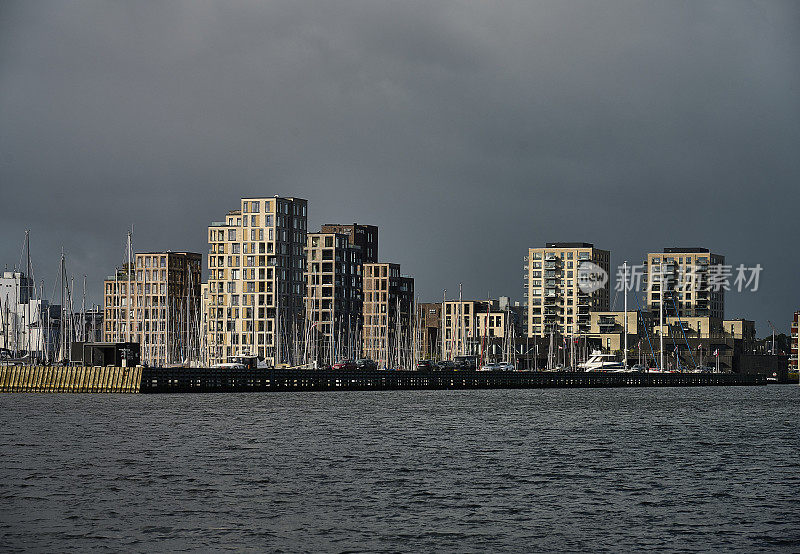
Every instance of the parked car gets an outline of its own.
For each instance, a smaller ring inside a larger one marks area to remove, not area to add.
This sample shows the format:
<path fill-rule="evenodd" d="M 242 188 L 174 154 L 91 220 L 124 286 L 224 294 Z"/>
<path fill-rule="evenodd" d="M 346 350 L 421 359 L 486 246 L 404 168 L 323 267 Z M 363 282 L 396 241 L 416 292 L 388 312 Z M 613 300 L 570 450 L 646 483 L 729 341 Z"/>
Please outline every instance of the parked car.
<path fill-rule="evenodd" d="M 641 372 L 645 373 L 648 371 L 648 367 L 646 365 L 642 364 L 636 364 L 631 367 L 631 371 L 636 372 Z"/>
<path fill-rule="evenodd" d="M 439 362 L 438 366 L 439 370 L 446 371 L 453 371 L 457 369 L 457 368 L 456 364 L 452 361 L 448 360 L 443 361 Z"/>
<path fill-rule="evenodd" d="M 453 361 L 455 365 L 456 369 L 468 371 L 477 369 L 477 356 L 456 356 Z"/>
<path fill-rule="evenodd" d="M 495 363 L 485 363 L 480 369 L 480 371 L 496 371 L 500 368 L 498 368 L 499 364 Z"/>
<path fill-rule="evenodd" d="M 356 369 L 361 370 L 373 370 L 377 369 L 377 363 L 370 359 L 359 359 L 355 361 Z"/>
<path fill-rule="evenodd" d="M 356 369 L 356 362 L 352 360 L 343 360 L 333 364 L 332 367 L 333 370 L 342 370 L 351 371 Z"/>
<path fill-rule="evenodd" d="M 417 371 L 432 371 L 435 369 L 435 365 L 433 361 L 429 360 L 419 360 L 416 365 Z"/>

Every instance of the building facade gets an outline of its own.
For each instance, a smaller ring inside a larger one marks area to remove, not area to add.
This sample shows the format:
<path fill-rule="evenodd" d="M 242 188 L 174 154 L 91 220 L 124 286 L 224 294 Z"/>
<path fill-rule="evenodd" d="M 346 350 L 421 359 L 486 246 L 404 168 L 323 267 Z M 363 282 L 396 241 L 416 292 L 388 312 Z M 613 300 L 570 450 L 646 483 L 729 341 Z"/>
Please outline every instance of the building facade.
<path fill-rule="evenodd" d="M 166 252 L 135 253 L 132 270 L 126 265 L 104 281 L 103 337 L 106 342 L 139 342 L 142 363 L 155 366 L 177 363 L 187 360 L 199 360 L 202 354 L 199 320 L 201 305 L 201 272 L 202 256 L 198 252 Z"/>
<path fill-rule="evenodd" d="M 207 303 L 204 308 L 207 328 L 208 361 L 213 364 L 225 361 L 231 355 L 257 355 L 273 366 L 296 364 L 302 356 L 299 338 L 303 332 L 305 284 L 305 251 L 307 231 L 307 201 L 301 198 L 276 197 L 242 197 L 240 209 L 228 212 L 223 221 L 213 222 L 208 229 L 209 250 L 208 261 L 209 274 Z"/>
<path fill-rule="evenodd" d="M 643 279 L 646 287 L 646 303 L 651 312 L 658 314 L 662 296 L 664 300 L 664 315 L 669 316 L 700 317 L 709 316 L 720 320 L 724 319 L 724 299 L 725 287 L 723 283 L 725 258 L 704 248 L 672 248 L 664 248 L 663 252 L 649 253 L 645 262 Z"/>
<path fill-rule="evenodd" d="M 349 242 L 353 245 L 360 247 L 363 263 L 378 263 L 378 226 L 355 224 L 326 224 L 321 227 L 321 233 L 333 233 L 344 234 L 348 236 Z"/>
<path fill-rule="evenodd" d="M 441 303 L 418 303 L 416 324 L 419 343 L 419 358 L 429 360 L 442 360 L 442 350 L 440 340 L 442 328 L 441 325 Z"/>
<path fill-rule="evenodd" d="M 22 272 L 3 272 L 0 276 L 0 349 L 6 351 L 8 356 L 17 358 L 26 356 L 41 361 L 55 360 L 59 354 L 65 355 L 59 343 L 61 332 L 61 306 L 51 304 L 42 298 L 44 290 L 36 290 L 35 283 Z"/>
<path fill-rule="evenodd" d="M 459 356 L 474 356 L 481 362 L 509 361 L 513 357 L 514 343 L 517 337 L 518 326 L 517 315 L 507 297 L 496 300 L 476 301 L 444 301 L 443 328 L 444 350 L 440 355 L 447 361 Z"/>
<path fill-rule="evenodd" d="M 800 311 L 795 311 L 793 317 L 790 335 L 790 347 L 789 370 L 797 374 L 799 366 L 798 359 L 798 352 L 800 349 L 800 335 L 799 331 L 800 327 Z"/>
<path fill-rule="evenodd" d="M 364 263 L 363 268 L 363 345 L 362 350 L 364 357 L 377 361 L 378 367 L 411 368 L 414 363 L 412 352 L 414 287 L 414 278 L 400 275 L 400 264 L 386 263 Z"/>
<path fill-rule="evenodd" d="M 530 248 L 525 260 L 527 307 L 527 334 L 531 337 L 542 337 L 552 332 L 566 336 L 585 334 L 590 331 L 590 315 L 592 311 L 609 311 L 609 278 L 610 251 L 595 248 L 592 243 L 562 243 L 547 243 L 543 248 Z M 596 273 L 595 267 L 606 273 L 606 281 L 589 286 L 582 284 L 580 272 L 584 275 Z"/>
<path fill-rule="evenodd" d="M 307 234 L 306 263 L 306 319 L 307 335 L 306 355 L 318 366 L 346 359 L 352 360 L 361 357 L 361 323 L 363 315 L 362 248 L 351 243 L 351 235 L 329 232 Z"/>

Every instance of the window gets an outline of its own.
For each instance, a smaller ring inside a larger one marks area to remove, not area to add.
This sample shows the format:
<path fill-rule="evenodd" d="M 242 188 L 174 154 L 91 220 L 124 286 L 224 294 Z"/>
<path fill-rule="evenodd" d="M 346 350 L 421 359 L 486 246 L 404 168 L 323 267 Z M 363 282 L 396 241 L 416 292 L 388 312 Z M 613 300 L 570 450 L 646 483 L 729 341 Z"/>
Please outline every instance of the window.
<path fill-rule="evenodd" d="M 234 229 L 229 229 L 228 232 L 228 241 L 235 241 L 236 239 L 236 230 Z"/>

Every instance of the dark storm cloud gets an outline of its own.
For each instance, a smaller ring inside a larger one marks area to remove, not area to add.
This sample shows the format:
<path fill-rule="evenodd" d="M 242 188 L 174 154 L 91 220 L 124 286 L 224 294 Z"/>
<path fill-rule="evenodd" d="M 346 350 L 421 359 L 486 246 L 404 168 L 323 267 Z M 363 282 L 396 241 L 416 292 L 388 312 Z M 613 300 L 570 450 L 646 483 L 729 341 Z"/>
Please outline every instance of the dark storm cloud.
<path fill-rule="evenodd" d="M 728 315 L 754 317 L 765 334 L 767 317 L 783 328 L 800 302 L 795 281 L 800 264 L 796 256 L 800 132 L 799 11 L 794 2 L 725 2 L 521 2 L 517 3 L 313 2 L 3 2 L 0 6 L 0 264 L 18 264 L 24 228 L 31 228 L 36 264 L 50 288 L 62 244 L 75 275 L 88 274 L 96 300 L 101 278 L 122 262 L 126 228 L 134 224 L 136 249 L 207 250 L 204 229 L 247 194 L 296 195 L 310 199 L 310 224 L 356 221 L 381 225 L 381 254 L 415 275 L 422 299 L 437 299 L 463 281 L 466 296 L 507 295 L 522 300 L 522 260 L 527 247 L 557 240 L 585 240 L 612 251 L 614 264 L 669 245 L 704 245 L 726 255 L 729 262 L 764 265 L 760 293 L 728 296 Z"/>

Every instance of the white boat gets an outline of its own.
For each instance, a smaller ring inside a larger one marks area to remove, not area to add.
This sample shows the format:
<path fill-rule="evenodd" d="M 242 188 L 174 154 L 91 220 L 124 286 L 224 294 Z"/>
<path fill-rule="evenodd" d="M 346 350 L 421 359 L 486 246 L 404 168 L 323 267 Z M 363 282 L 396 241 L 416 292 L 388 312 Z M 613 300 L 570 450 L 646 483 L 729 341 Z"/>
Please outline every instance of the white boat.
<path fill-rule="evenodd" d="M 609 354 L 603 354 L 598 351 L 594 351 L 587 361 L 578 365 L 578 368 L 583 371 L 590 372 L 625 372 L 626 370 L 623 363 L 617 360 L 615 355 Z"/>

